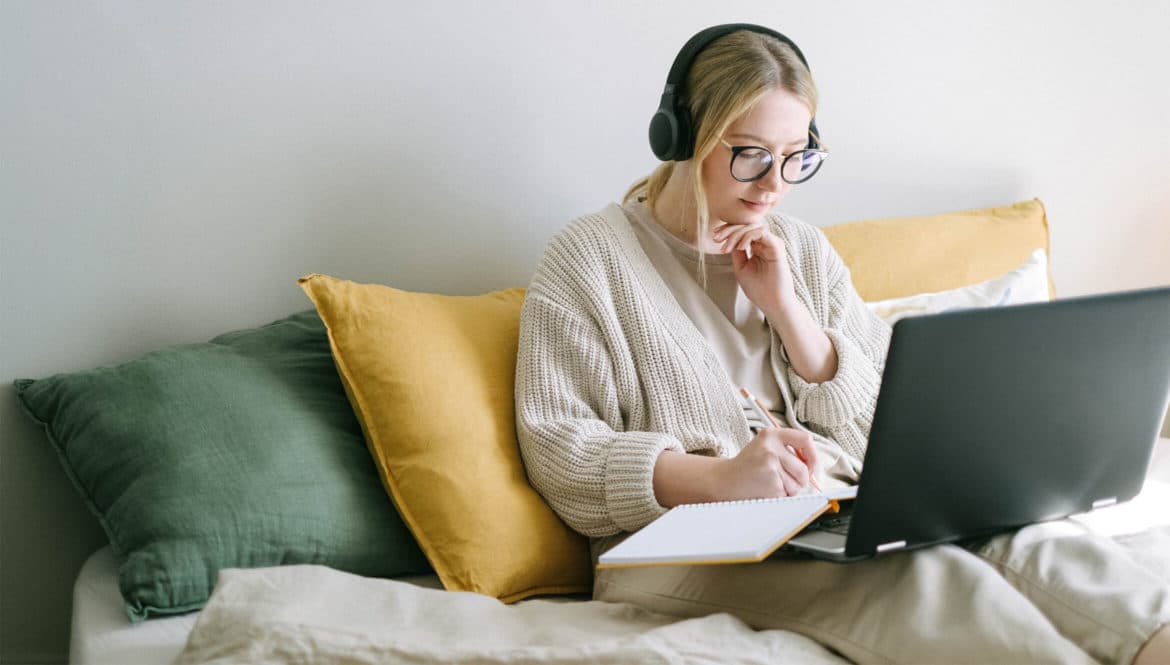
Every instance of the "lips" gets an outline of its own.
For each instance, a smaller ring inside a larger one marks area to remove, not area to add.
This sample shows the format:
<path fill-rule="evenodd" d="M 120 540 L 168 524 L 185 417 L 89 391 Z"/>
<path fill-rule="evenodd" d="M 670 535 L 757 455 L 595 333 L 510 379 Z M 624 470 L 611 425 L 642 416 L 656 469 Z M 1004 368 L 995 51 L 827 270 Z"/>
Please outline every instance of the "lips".
<path fill-rule="evenodd" d="M 764 202 L 758 202 L 741 199 L 739 200 L 750 209 L 754 211 L 765 211 L 771 208 L 773 204 Z"/>

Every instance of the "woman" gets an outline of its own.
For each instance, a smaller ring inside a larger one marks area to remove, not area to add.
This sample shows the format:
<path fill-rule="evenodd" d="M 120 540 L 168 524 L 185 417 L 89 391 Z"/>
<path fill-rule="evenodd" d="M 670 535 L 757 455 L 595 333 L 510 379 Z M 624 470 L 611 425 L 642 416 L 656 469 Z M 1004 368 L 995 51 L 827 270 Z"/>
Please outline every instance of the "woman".
<path fill-rule="evenodd" d="M 794 495 L 813 483 L 824 489 L 857 482 L 891 330 L 862 303 L 841 260 L 817 228 L 769 212 L 787 192 L 816 173 L 826 155 L 815 130 L 816 90 L 803 57 L 787 38 L 757 25 L 708 28 L 686 44 L 670 73 L 663 105 L 651 126 L 652 148 L 667 161 L 628 193 L 623 204 L 577 219 L 551 241 L 532 281 L 523 309 L 516 386 L 518 435 L 531 483 L 570 526 L 591 538 L 593 557 L 680 503 Z M 1139 657 L 1152 663 L 1170 656 L 1170 595 L 1165 578 L 1131 562 L 1114 542 L 1091 537 L 1055 538 L 1068 523 L 1037 525 L 966 547 L 947 545 L 843 565 L 778 555 L 758 564 L 604 569 L 596 572 L 594 596 L 686 617 L 727 610 L 757 627 L 799 631 L 858 662 L 1095 662 L 1130 662 L 1147 642 Z M 768 426 L 736 392 L 741 386 L 753 391 L 783 426 Z"/>

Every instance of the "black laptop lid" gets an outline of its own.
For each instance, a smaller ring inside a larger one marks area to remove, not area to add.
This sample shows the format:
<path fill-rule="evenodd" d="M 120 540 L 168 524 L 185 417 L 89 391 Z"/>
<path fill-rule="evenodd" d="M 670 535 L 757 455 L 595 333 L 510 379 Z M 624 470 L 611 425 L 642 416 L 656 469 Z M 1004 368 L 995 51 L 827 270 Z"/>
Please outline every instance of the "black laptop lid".
<path fill-rule="evenodd" d="M 1140 490 L 1170 395 L 1170 291 L 1169 287 L 902 319 L 895 323 L 846 549 L 849 556 L 960 539 L 1088 510 L 1106 503 L 1131 499 Z"/>

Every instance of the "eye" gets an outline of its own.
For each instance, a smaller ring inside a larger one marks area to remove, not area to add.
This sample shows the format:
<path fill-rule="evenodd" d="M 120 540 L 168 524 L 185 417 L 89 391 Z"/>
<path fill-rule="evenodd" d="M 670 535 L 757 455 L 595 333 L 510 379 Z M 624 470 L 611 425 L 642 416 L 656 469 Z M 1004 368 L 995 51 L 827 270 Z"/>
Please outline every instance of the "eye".
<path fill-rule="evenodd" d="M 741 151 L 739 157 L 745 159 L 756 161 L 770 161 L 770 153 L 762 148 L 749 147 Z"/>

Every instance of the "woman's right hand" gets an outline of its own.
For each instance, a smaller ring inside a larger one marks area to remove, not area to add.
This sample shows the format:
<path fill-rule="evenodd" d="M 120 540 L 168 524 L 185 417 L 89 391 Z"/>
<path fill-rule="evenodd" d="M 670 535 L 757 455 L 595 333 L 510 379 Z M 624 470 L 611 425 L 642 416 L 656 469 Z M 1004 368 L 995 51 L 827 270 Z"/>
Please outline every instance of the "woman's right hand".
<path fill-rule="evenodd" d="M 732 500 L 766 498 L 796 495 L 809 484 L 816 467 L 816 451 L 810 434 L 797 429 L 770 427 L 760 431 L 734 458 L 724 458 L 716 469 L 715 488 L 716 500 Z M 807 460 L 806 464 L 797 453 Z"/>

